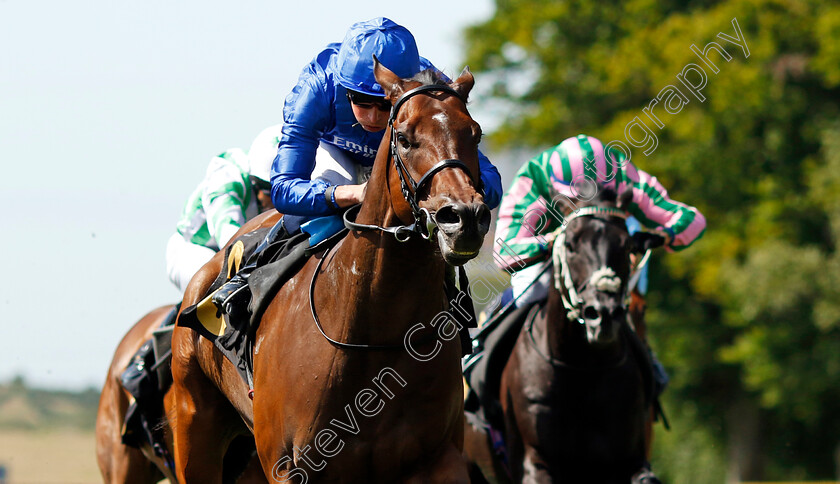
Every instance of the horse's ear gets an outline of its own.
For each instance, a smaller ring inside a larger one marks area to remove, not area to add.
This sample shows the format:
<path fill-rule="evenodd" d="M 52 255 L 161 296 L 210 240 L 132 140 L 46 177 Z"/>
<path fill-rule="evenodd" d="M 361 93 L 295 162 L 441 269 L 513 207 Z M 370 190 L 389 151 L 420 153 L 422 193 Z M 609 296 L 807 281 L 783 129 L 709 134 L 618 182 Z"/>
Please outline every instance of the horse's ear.
<path fill-rule="evenodd" d="M 617 203 L 617 208 L 621 209 L 626 211 L 630 205 L 633 197 L 633 193 L 632 189 L 626 189 L 619 195 Z"/>
<path fill-rule="evenodd" d="M 474 85 L 474 77 L 467 66 L 463 70 L 457 79 L 452 83 L 451 87 L 453 87 L 465 101 L 468 99 L 469 92 L 470 92 Z"/>
<path fill-rule="evenodd" d="M 403 80 L 379 62 L 375 54 L 373 55 L 374 67 L 374 75 L 376 80 L 382 87 L 385 93 L 385 97 L 393 103 L 397 99 L 404 93 Z"/>

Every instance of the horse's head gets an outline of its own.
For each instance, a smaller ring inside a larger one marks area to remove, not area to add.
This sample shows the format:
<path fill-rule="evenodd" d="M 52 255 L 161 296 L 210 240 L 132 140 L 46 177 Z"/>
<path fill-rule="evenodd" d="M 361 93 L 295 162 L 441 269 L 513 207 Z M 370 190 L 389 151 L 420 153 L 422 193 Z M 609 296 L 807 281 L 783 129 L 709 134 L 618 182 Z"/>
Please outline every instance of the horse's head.
<path fill-rule="evenodd" d="M 453 265 L 462 265 L 477 255 L 490 225 L 490 212 L 483 199 L 478 157 L 478 146 L 481 136 L 480 126 L 470 116 L 466 107 L 467 97 L 474 83 L 474 78 L 467 68 L 454 82 L 448 84 L 433 70 L 424 71 L 411 79 L 402 79 L 375 60 L 374 75 L 393 105 L 388 129 L 380 151 L 389 146 L 387 185 L 392 209 L 396 217 L 405 223 L 414 220 L 420 227 L 420 233 L 425 237 L 435 236 L 445 261 Z"/>
<path fill-rule="evenodd" d="M 633 245 L 625 224 L 626 214 L 623 209 L 627 204 L 632 193 L 628 190 L 617 201 L 615 192 L 603 189 L 595 199 L 566 215 L 567 224 L 555 239 L 553 252 L 555 272 L 554 283 L 562 298 L 567 314 L 572 322 L 576 320 L 585 326 L 587 340 L 592 344 L 608 344 L 616 340 L 626 316 L 625 299 L 630 269 L 630 253 Z"/>

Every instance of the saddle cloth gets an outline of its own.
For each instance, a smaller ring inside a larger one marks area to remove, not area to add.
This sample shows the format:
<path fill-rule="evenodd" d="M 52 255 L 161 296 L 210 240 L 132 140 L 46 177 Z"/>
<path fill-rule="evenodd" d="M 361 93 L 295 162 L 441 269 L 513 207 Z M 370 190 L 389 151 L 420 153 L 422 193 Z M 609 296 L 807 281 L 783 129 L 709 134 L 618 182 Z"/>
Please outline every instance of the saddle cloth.
<path fill-rule="evenodd" d="M 333 217 L 325 217 L 326 221 L 305 224 L 300 229 L 305 230 L 271 243 L 260 252 L 255 254 L 256 249 L 264 239 L 270 229 L 262 229 L 242 235 L 227 247 L 222 271 L 211 286 L 207 296 L 197 304 L 183 310 L 178 321 L 179 325 L 191 328 L 212 342 L 217 349 L 236 367 L 241 377 L 252 387 L 252 357 L 253 339 L 263 312 L 284 283 L 296 274 L 312 254 L 319 252 L 337 243 L 348 230 L 336 225 Z M 257 266 L 248 278 L 248 284 L 252 295 L 247 315 L 225 315 L 211 300 L 212 294 L 251 259 L 255 260 Z"/>

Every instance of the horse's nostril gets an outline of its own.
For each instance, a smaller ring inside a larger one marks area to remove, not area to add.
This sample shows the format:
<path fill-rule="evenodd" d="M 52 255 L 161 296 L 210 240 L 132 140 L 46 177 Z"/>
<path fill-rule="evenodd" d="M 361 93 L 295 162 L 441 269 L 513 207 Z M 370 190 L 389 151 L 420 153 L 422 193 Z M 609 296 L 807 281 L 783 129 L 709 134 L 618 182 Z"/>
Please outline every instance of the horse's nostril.
<path fill-rule="evenodd" d="M 480 204 L 476 210 L 476 217 L 480 227 L 489 227 L 491 222 L 491 214 L 489 208 L 484 204 Z"/>
<path fill-rule="evenodd" d="M 461 224 L 461 217 L 455 207 L 451 205 L 448 205 L 438 210 L 435 216 L 435 220 L 436 220 L 438 224 Z"/>
<path fill-rule="evenodd" d="M 590 320 L 594 320 L 599 319 L 600 315 L 598 310 L 593 306 L 586 306 L 583 311 L 583 315 L 584 319 Z"/>

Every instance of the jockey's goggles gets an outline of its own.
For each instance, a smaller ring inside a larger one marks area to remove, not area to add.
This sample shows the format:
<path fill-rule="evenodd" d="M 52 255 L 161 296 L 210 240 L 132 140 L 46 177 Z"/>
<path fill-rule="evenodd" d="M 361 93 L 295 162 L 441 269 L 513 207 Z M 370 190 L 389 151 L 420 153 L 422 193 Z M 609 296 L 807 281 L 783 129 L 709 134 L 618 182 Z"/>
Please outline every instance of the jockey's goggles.
<path fill-rule="evenodd" d="M 347 97 L 350 102 L 360 108 L 365 109 L 375 108 L 381 111 L 386 112 L 390 111 L 392 106 L 390 102 L 383 97 L 369 95 L 350 90 L 347 90 Z"/>

